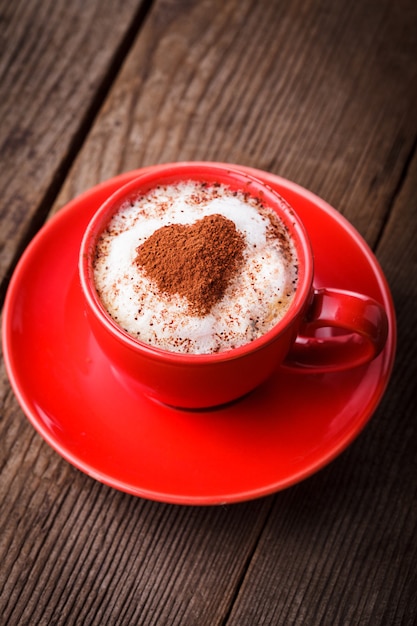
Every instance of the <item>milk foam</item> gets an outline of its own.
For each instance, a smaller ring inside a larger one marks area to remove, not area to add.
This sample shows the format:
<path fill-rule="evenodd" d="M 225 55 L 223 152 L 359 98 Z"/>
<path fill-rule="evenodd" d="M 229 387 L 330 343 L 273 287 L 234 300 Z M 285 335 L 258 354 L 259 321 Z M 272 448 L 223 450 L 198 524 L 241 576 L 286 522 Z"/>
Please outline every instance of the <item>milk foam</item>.
<path fill-rule="evenodd" d="M 193 181 L 154 188 L 134 203 L 123 205 L 114 217 L 98 243 L 94 271 L 96 289 L 107 311 L 124 330 L 141 341 L 168 350 L 189 353 L 209 353 L 223 351 L 245 344 L 262 335 L 273 327 L 286 313 L 294 296 L 297 280 L 297 259 L 293 245 L 283 225 L 272 210 L 260 207 L 258 199 L 244 196 L 241 192 L 236 193 L 225 186 L 205 186 Z M 204 216 L 219 214 L 233 221 L 237 229 L 245 237 L 244 265 L 229 285 L 222 299 L 203 317 L 190 314 L 188 301 L 183 297 L 161 293 L 135 261 L 138 246 L 162 226 L 173 224 L 192 224 Z M 280 236 L 275 235 L 278 227 Z"/>

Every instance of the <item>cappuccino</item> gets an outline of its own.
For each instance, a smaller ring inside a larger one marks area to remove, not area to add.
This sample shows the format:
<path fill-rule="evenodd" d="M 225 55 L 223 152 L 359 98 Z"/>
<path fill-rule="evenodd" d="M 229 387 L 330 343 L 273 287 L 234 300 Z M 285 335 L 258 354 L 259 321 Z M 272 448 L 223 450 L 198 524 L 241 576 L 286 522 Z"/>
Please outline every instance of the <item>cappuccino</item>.
<path fill-rule="evenodd" d="M 297 287 L 298 262 L 294 245 L 285 225 L 273 210 L 264 205 L 262 198 L 231 189 L 226 185 L 189 181 L 158 186 L 133 201 L 122 204 L 98 240 L 94 262 L 94 278 L 96 290 L 107 312 L 119 326 L 137 340 L 166 350 L 190 354 L 223 352 L 248 343 L 266 333 L 285 315 L 291 304 Z"/>

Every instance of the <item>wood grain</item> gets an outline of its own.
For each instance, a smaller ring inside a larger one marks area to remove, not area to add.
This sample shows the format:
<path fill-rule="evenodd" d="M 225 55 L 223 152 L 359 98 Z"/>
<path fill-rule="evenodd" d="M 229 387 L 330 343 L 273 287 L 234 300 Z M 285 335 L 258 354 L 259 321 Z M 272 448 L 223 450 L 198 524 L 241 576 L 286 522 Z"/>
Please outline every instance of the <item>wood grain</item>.
<path fill-rule="evenodd" d="M 416 10 L 412 2 L 370 1 L 342 7 L 331 2 L 244 2 L 231 0 L 224 2 L 179 2 L 173 12 L 170 2 L 157 2 L 141 35 L 137 40 L 76 164 L 74 172 L 66 181 L 58 206 L 86 188 L 117 173 L 150 164 L 180 160 L 215 160 L 255 166 L 281 175 L 301 184 L 322 196 L 347 216 L 372 245 L 377 239 L 389 211 L 391 198 L 403 176 L 403 169 L 413 151 L 417 125 L 415 112 L 417 104 L 415 64 L 403 62 L 416 54 L 414 25 L 417 21 Z"/>
<path fill-rule="evenodd" d="M 37 13 L 33 4 L 16 3 L 3 9 L 11 25 L 6 41 L 14 41 L 4 60 L 12 75 L 0 85 L 2 93 L 12 88 L 14 96 L 5 100 L 7 141 L 2 174 L 1 235 L 4 239 L 3 273 L 19 253 L 25 232 L 86 188 L 121 172 L 157 162 L 196 159 L 228 161 L 269 170 L 302 184 L 328 200 L 354 223 L 374 248 L 390 282 L 398 314 L 399 335 L 398 356 L 391 384 L 371 423 L 352 446 L 326 469 L 298 486 L 259 501 L 216 508 L 172 506 L 143 500 L 109 489 L 71 467 L 40 439 L 19 409 L 0 363 L 0 614 L 5 624 L 179 624 L 184 625 L 341 624 L 413 624 L 417 609 L 416 550 L 417 500 L 415 361 L 416 329 L 417 262 L 414 243 L 417 234 L 416 83 L 417 9 L 411 0 L 346 3 L 340 1 L 155 0 L 141 29 L 138 18 L 139 3 L 89 3 L 55 4 L 42 0 Z M 130 49 L 125 40 L 136 28 L 138 33 Z M 9 186 L 10 176 L 18 170 L 20 176 Z M 110 37 L 109 50 L 100 43 Z M 117 57 L 120 73 L 113 68 Z"/>
<path fill-rule="evenodd" d="M 0 64 L 1 97 L 0 102 L 0 150 L 1 158 L 0 181 L 0 217 L 2 225 L 0 233 L 0 295 L 4 295 L 6 281 L 15 260 L 28 240 L 43 221 L 74 155 L 78 150 L 124 54 L 143 18 L 143 8 L 148 4 L 142 0 L 113 1 L 107 0 L 71 1 L 64 0 L 37 2 L 16 1 L 2 2 L 0 8 L 1 47 Z"/>
<path fill-rule="evenodd" d="M 48 454 L 44 449 L 37 458 L 45 459 L 33 481 L 24 488 L 21 483 L 13 496 L 18 502 L 13 508 L 20 516 L 10 527 L 11 537 L 0 539 L 6 545 L 8 557 L 0 576 L 2 618 L 5 624 L 98 624 L 109 623 L 132 624 L 220 624 L 228 602 L 250 556 L 271 503 L 267 500 L 230 507 L 214 508 L 193 508 L 158 504 L 132 497 L 102 486 L 71 469 L 64 478 L 61 465 L 54 459 L 44 462 Z"/>

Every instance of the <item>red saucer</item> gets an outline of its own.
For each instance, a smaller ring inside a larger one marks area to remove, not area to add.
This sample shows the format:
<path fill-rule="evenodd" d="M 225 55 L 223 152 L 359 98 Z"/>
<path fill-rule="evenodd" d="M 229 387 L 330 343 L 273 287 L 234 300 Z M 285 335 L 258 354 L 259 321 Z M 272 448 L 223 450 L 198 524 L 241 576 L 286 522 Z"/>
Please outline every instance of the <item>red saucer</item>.
<path fill-rule="evenodd" d="M 96 208 L 116 189 L 145 170 L 130 172 L 99 185 L 72 201 L 46 224 L 31 243 L 18 264 L 7 294 L 3 318 L 4 357 L 11 383 L 21 406 L 34 427 L 55 450 L 76 467 L 103 483 L 135 495 L 166 502 L 188 504 L 215 504 L 240 501 L 269 494 L 289 486 L 314 473 L 334 458 L 354 439 L 369 420 L 384 392 L 392 369 L 396 342 L 395 313 L 386 280 L 373 254 L 355 229 L 336 211 L 313 194 L 279 177 L 249 168 L 241 168 L 268 182 L 292 204 L 303 220 L 311 237 L 316 267 L 315 285 L 350 289 L 370 295 L 383 304 L 389 318 L 389 337 L 383 353 L 369 365 L 339 373 L 321 375 L 289 372 L 279 368 L 270 380 L 244 399 L 220 409 L 203 411 L 184 411 L 172 409 L 134 393 L 120 380 L 91 335 L 84 313 L 77 272 L 78 253 L 83 231 Z"/>

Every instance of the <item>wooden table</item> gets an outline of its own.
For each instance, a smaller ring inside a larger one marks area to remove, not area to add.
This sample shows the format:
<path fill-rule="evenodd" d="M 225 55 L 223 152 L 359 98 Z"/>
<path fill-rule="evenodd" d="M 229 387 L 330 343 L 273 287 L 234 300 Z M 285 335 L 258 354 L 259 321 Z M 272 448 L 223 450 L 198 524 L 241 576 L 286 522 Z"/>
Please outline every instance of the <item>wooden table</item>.
<path fill-rule="evenodd" d="M 417 4 L 412 0 L 367 0 L 350 3 L 339 0 L 153 0 L 39 0 L 3 2 L 0 11 L 0 142 L 1 290 L 2 304 L 11 274 L 25 247 L 45 221 L 79 193 L 115 175 L 152 164 L 184 160 L 215 160 L 250 166 L 280 175 L 314 192 L 347 217 L 374 250 L 390 285 L 398 316 L 398 346 L 396 362 L 387 391 L 366 428 L 347 450 L 321 471 L 290 488 L 255 500 L 219 506 L 189 506 L 141 499 L 102 484 L 73 467 L 45 443 L 26 418 L 12 392 L 2 360 L 0 376 L 0 623 L 5 624 L 153 624 L 210 625 L 301 624 L 341 625 L 415 624 L 417 605 L 417 428 L 416 423 L 417 239 Z"/>

